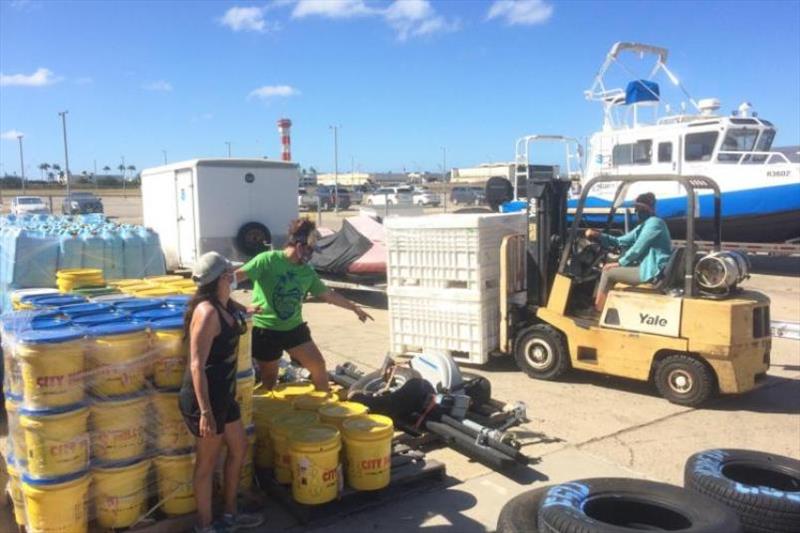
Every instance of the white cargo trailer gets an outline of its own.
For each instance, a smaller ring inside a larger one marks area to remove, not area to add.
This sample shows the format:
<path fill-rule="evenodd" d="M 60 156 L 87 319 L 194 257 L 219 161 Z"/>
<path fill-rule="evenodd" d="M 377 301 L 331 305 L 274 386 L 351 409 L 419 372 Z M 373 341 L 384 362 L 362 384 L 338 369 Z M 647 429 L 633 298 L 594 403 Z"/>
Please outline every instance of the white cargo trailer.
<path fill-rule="evenodd" d="M 198 256 L 210 251 L 216 251 L 233 260 L 245 261 L 265 248 L 266 242 L 276 247 L 284 245 L 289 222 L 297 216 L 298 164 L 260 159 L 195 159 L 187 161 L 146 169 L 141 172 L 143 213 L 144 224 L 159 233 L 168 269 L 190 267 Z"/>

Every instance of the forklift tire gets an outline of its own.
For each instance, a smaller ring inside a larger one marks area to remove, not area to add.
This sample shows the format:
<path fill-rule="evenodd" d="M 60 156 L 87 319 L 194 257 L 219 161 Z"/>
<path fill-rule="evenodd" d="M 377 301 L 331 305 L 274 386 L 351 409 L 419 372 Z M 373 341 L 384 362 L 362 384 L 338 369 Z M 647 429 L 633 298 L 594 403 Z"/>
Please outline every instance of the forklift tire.
<path fill-rule="evenodd" d="M 540 505 L 550 486 L 546 486 L 524 492 L 508 501 L 502 508 L 498 520 L 496 529 L 497 533 L 538 533 L 538 514 Z"/>
<path fill-rule="evenodd" d="M 687 355 L 675 354 L 666 357 L 657 363 L 654 376 L 656 388 L 663 397 L 673 403 L 685 406 L 694 407 L 704 403 L 715 391 L 715 381 L 713 371 L 705 364 L 699 360 Z"/>
<path fill-rule="evenodd" d="M 800 524 L 800 500 L 796 496 L 800 490 L 800 461 L 787 457 L 756 451 L 733 449 L 712 449 L 695 454 L 688 459 L 684 472 L 684 486 L 688 489 L 711 498 L 735 511 L 748 532 L 786 532 L 797 531 Z"/>
<path fill-rule="evenodd" d="M 248 222 L 241 226 L 237 233 L 235 240 L 235 244 L 239 252 L 247 256 L 252 257 L 260 253 L 268 250 L 271 243 L 271 233 L 267 227 L 258 222 Z"/>
<path fill-rule="evenodd" d="M 544 380 L 555 380 L 570 368 L 570 362 L 568 349 L 562 334 L 554 328 L 545 324 L 538 324 L 522 330 L 517 336 L 514 345 L 514 356 L 518 367 L 526 373 L 529 377 Z"/>
<path fill-rule="evenodd" d="M 709 498 L 676 486 L 646 480 L 623 478 L 594 478 L 579 480 L 553 486 L 548 490 L 539 508 L 538 525 L 540 531 L 564 533 L 619 533 L 637 531 L 671 531 L 689 533 L 733 533 L 742 531 L 740 521 L 733 511 Z"/>

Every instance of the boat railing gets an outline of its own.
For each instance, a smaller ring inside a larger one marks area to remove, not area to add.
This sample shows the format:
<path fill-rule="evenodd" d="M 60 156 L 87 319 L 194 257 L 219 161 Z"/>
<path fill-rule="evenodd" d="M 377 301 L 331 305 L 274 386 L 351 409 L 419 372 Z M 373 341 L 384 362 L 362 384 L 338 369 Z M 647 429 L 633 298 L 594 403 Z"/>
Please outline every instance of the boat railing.
<path fill-rule="evenodd" d="M 718 163 L 731 164 L 763 164 L 792 163 L 787 156 L 781 152 L 763 152 L 719 151 L 717 157 Z"/>

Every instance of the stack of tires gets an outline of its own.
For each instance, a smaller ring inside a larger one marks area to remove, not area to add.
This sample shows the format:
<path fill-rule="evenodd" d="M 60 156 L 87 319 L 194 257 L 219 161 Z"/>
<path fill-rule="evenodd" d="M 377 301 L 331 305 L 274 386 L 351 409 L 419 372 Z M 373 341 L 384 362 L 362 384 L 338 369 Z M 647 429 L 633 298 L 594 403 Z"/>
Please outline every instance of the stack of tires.
<path fill-rule="evenodd" d="M 588 533 L 662 530 L 698 533 L 787 533 L 800 531 L 800 461 L 771 454 L 745 450 L 717 449 L 698 453 L 689 458 L 685 467 L 684 488 L 650 481 L 621 478 L 601 478 L 578 480 L 563 484 L 541 487 L 521 494 L 509 501 L 501 510 L 497 527 L 498 533 Z"/>

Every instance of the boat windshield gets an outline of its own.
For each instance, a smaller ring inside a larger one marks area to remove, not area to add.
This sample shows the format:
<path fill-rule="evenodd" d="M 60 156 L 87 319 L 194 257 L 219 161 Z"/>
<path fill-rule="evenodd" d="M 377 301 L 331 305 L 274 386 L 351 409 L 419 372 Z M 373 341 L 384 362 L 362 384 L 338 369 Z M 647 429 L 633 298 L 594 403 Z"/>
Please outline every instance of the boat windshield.
<path fill-rule="evenodd" d="M 738 162 L 742 154 L 725 152 L 749 152 L 753 151 L 759 133 L 759 129 L 739 128 L 728 130 L 722 144 L 718 158 L 719 162 Z"/>
<path fill-rule="evenodd" d="M 765 129 L 762 133 L 758 140 L 756 147 L 756 151 L 761 152 L 767 152 L 771 149 L 774 138 L 776 133 L 774 129 Z"/>

